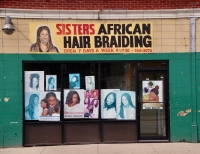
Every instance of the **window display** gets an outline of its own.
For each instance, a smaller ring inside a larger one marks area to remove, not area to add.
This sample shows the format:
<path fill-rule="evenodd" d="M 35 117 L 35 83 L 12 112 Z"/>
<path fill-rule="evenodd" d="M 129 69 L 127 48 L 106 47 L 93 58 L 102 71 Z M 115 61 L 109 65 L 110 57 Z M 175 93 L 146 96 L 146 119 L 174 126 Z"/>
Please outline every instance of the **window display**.
<path fill-rule="evenodd" d="M 46 90 L 57 90 L 57 75 L 46 75 Z"/>
<path fill-rule="evenodd" d="M 142 85 L 143 95 L 142 101 L 143 103 L 142 102 L 143 109 L 163 109 L 163 81 L 158 81 L 154 80 L 152 81 L 147 80 L 149 81 L 142 81 Z"/>
<path fill-rule="evenodd" d="M 90 68 L 91 64 L 96 70 L 100 66 L 95 63 L 62 63 L 64 70 L 62 71 L 59 69 L 61 65 L 56 63 L 52 64 L 48 63 L 31 65 L 33 69 L 25 69 L 25 120 L 52 121 L 57 121 L 71 119 L 104 119 L 127 120 L 136 120 L 135 111 L 136 106 L 135 101 L 135 92 L 131 89 L 134 85 L 132 74 L 134 74 L 134 63 L 101 63 L 101 71 L 95 71 L 91 73 Z M 106 71 L 106 78 L 102 78 L 102 72 Z M 61 111 L 63 111 L 63 115 L 59 116 Z M 45 71 L 34 71 L 39 69 Z M 100 103 L 99 96 L 101 96 L 101 101 Z M 98 115 L 100 111 L 102 115 Z M 26 71 L 28 70 L 35 70 L 33 71 Z M 61 100 L 61 93 L 63 97 Z M 43 69 L 39 66 L 42 65 Z M 47 67 L 49 68 L 47 72 Z"/>
<path fill-rule="evenodd" d="M 69 89 L 79 89 L 80 87 L 80 74 L 69 74 Z"/>
<path fill-rule="evenodd" d="M 84 117 L 86 118 L 90 118 L 97 119 L 98 117 L 99 102 L 99 100 L 94 98 L 85 98 L 84 105 L 85 103 Z"/>
<path fill-rule="evenodd" d="M 94 76 L 85 76 L 86 90 L 91 90 L 95 89 L 95 81 Z"/>
<path fill-rule="evenodd" d="M 131 91 L 122 91 L 115 89 L 104 89 L 102 90 L 101 91 L 101 118 L 104 119 L 130 120 L 135 120 L 136 118 L 136 109 L 135 104 L 136 106 L 135 99 L 135 92 Z"/>
<path fill-rule="evenodd" d="M 135 105 L 136 107 L 135 98 L 135 92 L 131 91 L 121 91 L 117 93 L 117 119 L 126 120 L 126 119 L 131 120 L 135 120 L 136 118 L 136 109 Z"/>
<path fill-rule="evenodd" d="M 24 110 L 25 112 L 24 117 L 25 115 L 25 120 L 38 120 L 39 116 L 39 95 L 40 97 L 39 93 L 32 93 L 29 92 L 25 93 L 25 110 Z"/>
<path fill-rule="evenodd" d="M 117 113 L 116 112 L 116 95 L 119 90 L 120 89 L 101 89 L 101 118 L 104 119 L 116 118 Z"/>
<path fill-rule="evenodd" d="M 84 118 L 84 90 L 82 89 L 79 89 L 75 90 L 64 90 L 64 118 Z"/>
<path fill-rule="evenodd" d="M 59 121 L 60 119 L 60 92 L 44 92 L 32 93 L 29 92 L 25 93 L 25 120 L 31 120 L 48 121 Z"/>
<path fill-rule="evenodd" d="M 33 92 L 40 91 L 44 91 L 44 71 L 25 71 L 25 92 Z"/>
<path fill-rule="evenodd" d="M 97 89 L 93 89 L 95 90 L 91 90 L 92 98 L 99 99 L 99 93 Z"/>
<path fill-rule="evenodd" d="M 39 117 L 39 121 L 60 121 L 60 112 L 61 108 L 60 95 L 62 93 L 58 92 L 40 92 L 40 100 Z"/>

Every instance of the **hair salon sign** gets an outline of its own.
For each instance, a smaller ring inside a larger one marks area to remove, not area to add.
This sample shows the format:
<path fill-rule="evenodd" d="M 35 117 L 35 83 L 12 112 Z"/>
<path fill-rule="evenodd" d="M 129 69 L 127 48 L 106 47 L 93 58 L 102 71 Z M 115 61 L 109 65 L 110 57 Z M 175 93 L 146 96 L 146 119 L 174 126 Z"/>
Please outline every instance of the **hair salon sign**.
<path fill-rule="evenodd" d="M 89 21 L 79 22 L 77 21 L 73 23 L 50 23 L 46 24 L 34 23 L 29 23 L 30 33 L 30 51 L 36 53 L 56 53 L 77 54 L 90 53 L 88 54 L 103 53 L 149 53 L 153 52 L 153 37 L 152 39 L 153 28 L 151 23 L 139 23 L 120 21 L 94 21 L 93 22 Z"/>

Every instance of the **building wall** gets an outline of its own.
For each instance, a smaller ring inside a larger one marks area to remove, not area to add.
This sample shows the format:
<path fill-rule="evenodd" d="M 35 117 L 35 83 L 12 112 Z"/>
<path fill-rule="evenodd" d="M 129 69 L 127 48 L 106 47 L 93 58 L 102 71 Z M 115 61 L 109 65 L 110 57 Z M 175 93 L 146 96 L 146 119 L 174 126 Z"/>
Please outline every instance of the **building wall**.
<path fill-rule="evenodd" d="M 141 0 L 124 0 L 123 2 L 119 0 L 72 0 L 74 1 L 68 0 L 39 0 L 41 1 L 31 0 L 16 1 L 14 0 L 1 0 L 0 7 L 1 8 L 8 8 L 29 9 L 40 9 L 67 10 L 103 10 L 108 9 L 106 10 L 113 9 L 136 10 L 144 10 L 165 9 L 183 9 L 196 8 L 200 8 L 200 4 L 199 0 L 173 0 L 169 1 L 159 0 L 153 0 L 149 1 Z"/>
<path fill-rule="evenodd" d="M 103 55 L 89 55 L 91 60 L 102 60 L 106 61 L 115 60 L 169 60 L 169 78 L 170 122 L 170 138 L 172 142 L 185 141 L 192 142 L 193 134 L 198 133 L 191 129 L 196 117 L 198 122 L 197 125 L 200 125 L 199 98 L 200 88 L 200 79 L 199 81 L 200 71 L 197 69 L 200 68 L 200 54 L 195 52 L 195 60 L 192 59 L 192 55 L 190 52 L 190 21 L 186 18 L 181 19 L 158 19 L 130 20 L 133 22 L 153 22 L 153 36 L 154 42 L 153 49 L 154 53 L 148 54 L 133 54 L 127 55 L 123 54 Z M 1 30 L 0 35 L 0 73 L 0 97 L 0 102 L 2 107 L 0 109 L 0 147 L 22 146 L 23 126 L 23 107 L 22 109 L 23 102 L 22 85 L 23 81 L 22 76 L 22 60 L 50 60 L 54 61 L 65 60 L 88 60 L 88 55 L 78 55 L 56 54 L 50 55 L 44 54 L 40 55 L 36 54 L 30 54 L 29 50 L 31 42 L 29 40 L 29 22 L 42 22 L 46 23 L 51 22 L 72 22 L 75 20 L 37 19 L 23 19 L 13 18 L 12 21 L 15 26 L 16 30 L 12 35 L 5 35 Z M 200 39 L 200 31 L 199 27 L 200 21 L 197 19 L 197 44 L 196 48 L 198 53 L 200 50 L 200 45 L 198 40 Z M 195 73 L 197 86 L 193 85 L 191 74 L 193 74 L 192 67 L 195 64 L 196 71 Z M 193 110 L 185 116 L 177 116 L 178 112 L 189 109 Z M 195 86 L 197 91 L 197 102 L 193 102 L 193 87 Z M 1 28 L 4 23 L 4 19 L 0 18 Z M 193 108 L 195 103 L 198 108 Z M 199 135 L 198 136 L 198 140 L 200 140 Z M 4 1 L 0 4 L 3 5 Z"/>
<path fill-rule="evenodd" d="M 2 80 L 0 80 L 0 94 L 1 112 L 0 121 L 3 121 L 0 125 L 0 147 L 22 146 L 22 138 L 23 134 L 22 130 L 23 126 L 22 122 L 23 118 L 22 115 L 23 111 L 22 90 L 22 81 L 23 83 L 22 74 L 22 60 L 63 60 L 87 60 L 89 56 L 85 55 L 44 55 L 22 54 L 0 54 L 0 71 L 3 72 L 0 76 Z M 169 60 L 169 88 L 170 93 L 169 97 L 170 103 L 170 137 L 172 142 L 185 141 L 192 142 L 192 131 L 191 127 L 192 123 L 192 115 L 193 111 L 186 116 L 177 116 L 179 111 L 184 111 L 192 108 L 192 98 L 191 96 L 192 92 L 191 90 L 193 85 L 191 83 L 191 58 L 190 53 L 165 53 L 161 54 L 152 54 L 144 55 L 146 54 L 118 55 L 100 55 L 96 56 L 94 55 L 90 55 L 91 60 L 102 60 L 106 61 L 115 60 Z M 200 74 L 198 70 L 198 72 L 197 78 Z M 197 54 L 199 58 L 200 54 Z M 196 63 L 199 65 L 199 62 Z M 198 82 L 199 85 L 199 79 Z"/>

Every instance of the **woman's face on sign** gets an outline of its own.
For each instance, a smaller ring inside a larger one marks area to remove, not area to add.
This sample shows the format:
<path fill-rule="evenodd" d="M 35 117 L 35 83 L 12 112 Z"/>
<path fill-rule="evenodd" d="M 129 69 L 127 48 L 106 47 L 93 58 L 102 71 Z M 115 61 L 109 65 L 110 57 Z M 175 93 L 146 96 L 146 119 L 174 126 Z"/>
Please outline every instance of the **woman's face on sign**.
<path fill-rule="evenodd" d="M 78 95 L 77 94 L 73 94 L 72 100 L 73 101 L 71 102 L 76 104 L 78 101 Z"/>
<path fill-rule="evenodd" d="M 41 43 L 45 45 L 47 45 L 49 41 L 49 35 L 48 31 L 43 29 L 40 34 L 40 37 L 39 38 Z"/>
<path fill-rule="evenodd" d="M 53 106 L 56 105 L 57 102 L 56 97 L 52 96 L 50 96 L 47 100 L 49 104 L 49 105 Z"/>
<path fill-rule="evenodd" d="M 72 82 L 76 82 L 76 77 L 73 77 L 72 80 Z"/>
<path fill-rule="evenodd" d="M 41 100 L 40 105 L 42 108 L 46 108 L 47 106 L 47 105 L 43 100 L 42 102 Z"/>
<path fill-rule="evenodd" d="M 52 77 L 51 82 L 51 84 L 54 84 L 54 79 Z"/>
<path fill-rule="evenodd" d="M 95 90 L 93 93 L 93 96 L 96 96 L 97 94 L 97 92 Z"/>
<path fill-rule="evenodd" d="M 111 94 L 108 96 L 106 101 L 108 105 L 112 105 L 114 102 L 114 96 Z"/>
<path fill-rule="evenodd" d="M 124 106 L 127 106 L 128 104 L 128 98 L 127 100 L 126 96 L 122 96 L 122 102 Z"/>
<path fill-rule="evenodd" d="M 37 78 L 33 78 L 32 83 L 33 88 L 37 88 L 36 87 L 38 84 L 38 79 Z"/>
<path fill-rule="evenodd" d="M 34 99 L 34 105 L 38 105 L 39 101 L 39 99 L 40 98 L 36 97 Z"/>
<path fill-rule="evenodd" d="M 87 81 L 88 83 L 92 83 L 92 79 L 89 77 L 88 76 Z"/>

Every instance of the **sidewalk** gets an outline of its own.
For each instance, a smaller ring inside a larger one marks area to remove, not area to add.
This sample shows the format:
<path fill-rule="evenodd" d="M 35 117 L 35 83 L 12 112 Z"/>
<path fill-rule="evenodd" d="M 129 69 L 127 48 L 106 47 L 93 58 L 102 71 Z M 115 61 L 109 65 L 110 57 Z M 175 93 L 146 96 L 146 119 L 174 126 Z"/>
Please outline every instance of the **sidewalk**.
<path fill-rule="evenodd" d="M 71 145 L 51 146 L 30 147 L 10 148 L 6 148 L 0 149 L 0 154 L 200 154 L 200 143 L 132 143 L 130 144 L 97 144 L 77 145 Z"/>

